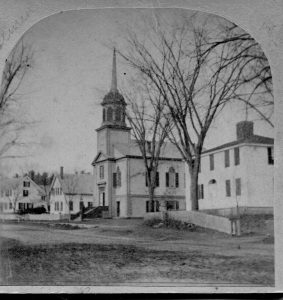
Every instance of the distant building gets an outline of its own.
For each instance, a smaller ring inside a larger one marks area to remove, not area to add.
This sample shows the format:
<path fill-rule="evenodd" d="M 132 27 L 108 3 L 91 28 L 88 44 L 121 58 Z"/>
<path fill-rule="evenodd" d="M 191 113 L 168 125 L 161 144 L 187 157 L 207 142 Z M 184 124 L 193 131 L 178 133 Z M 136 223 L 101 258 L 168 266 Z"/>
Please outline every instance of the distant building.
<path fill-rule="evenodd" d="M 95 206 L 108 206 L 109 217 L 142 217 L 145 213 L 149 211 L 149 200 L 143 159 L 139 148 L 136 141 L 131 139 L 131 128 L 127 127 L 125 120 L 125 114 L 126 104 L 124 99 L 117 89 L 116 60 L 116 55 L 114 50 L 113 58 L 112 81 L 110 92 L 104 98 L 101 104 L 103 108 L 102 126 L 97 129 L 97 154 L 92 164 L 94 168 L 94 194 Z M 159 210 L 162 206 L 164 209 L 185 210 L 185 170 L 183 161 L 176 147 L 170 143 L 166 143 L 162 151 L 158 170 L 157 185 L 155 192 L 155 210 Z"/>
<path fill-rule="evenodd" d="M 248 121 L 238 122 L 236 129 L 237 131 L 237 140 L 219 146 L 205 151 L 202 154 L 198 185 L 199 199 L 199 209 L 223 208 L 227 208 L 239 206 L 250 207 L 273 207 L 274 171 L 274 139 L 262 136 L 254 135 L 253 122 Z M 191 205 L 189 196 L 187 198 L 187 208 L 190 209 Z M 187 195 L 189 195 L 189 188 L 187 189 Z M 189 187 L 189 181 L 187 186 Z"/>
<path fill-rule="evenodd" d="M 92 208 L 94 203 L 93 198 L 93 176 L 89 174 L 64 174 L 62 166 L 61 170 L 59 175 L 55 175 L 51 184 L 50 191 L 50 214 L 75 214 L 83 208 Z"/>
<path fill-rule="evenodd" d="M 47 210 L 46 192 L 38 185 L 28 176 L 23 177 L 13 178 L 1 178 L 0 187 L 0 213 L 11 213 L 15 212 L 19 210 L 24 210 L 44 206 Z"/>

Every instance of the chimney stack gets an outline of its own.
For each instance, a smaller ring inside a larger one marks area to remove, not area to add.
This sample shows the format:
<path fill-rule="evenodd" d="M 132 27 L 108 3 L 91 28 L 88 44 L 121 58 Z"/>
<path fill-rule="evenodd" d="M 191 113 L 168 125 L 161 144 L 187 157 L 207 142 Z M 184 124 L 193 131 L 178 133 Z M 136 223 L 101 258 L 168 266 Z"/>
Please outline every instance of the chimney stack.
<path fill-rule="evenodd" d="M 253 130 L 253 125 L 254 125 L 252 121 L 242 121 L 238 123 L 237 124 L 236 126 L 237 140 L 247 139 L 253 136 L 254 135 Z"/>
<path fill-rule="evenodd" d="M 63 179 L 64 177 L 64 169 L 62 165 L 60 168 L 60 178 Z"/>

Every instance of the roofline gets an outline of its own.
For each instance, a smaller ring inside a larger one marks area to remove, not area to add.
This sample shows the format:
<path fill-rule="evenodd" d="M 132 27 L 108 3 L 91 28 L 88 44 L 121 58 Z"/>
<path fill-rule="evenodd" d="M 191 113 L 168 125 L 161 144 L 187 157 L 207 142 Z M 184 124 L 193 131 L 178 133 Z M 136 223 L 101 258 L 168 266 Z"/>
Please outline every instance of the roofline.
<path fill-rule="evenodd" d="M 233 148 L 237 146 L 270 146 L 274 146 L 274 142 L 272 143 L 264 143 L 246 142 L 244 141 L 240 142 L 234 141 L 234 145 L 233 142 L 232 142 L 225 144 L 209 149 L 202 152 L 201 155 L 206 154 L 212 152 L 217 152 L 221 150 L 229 148 Z"/>
<path fill-rule="evenodd" d="M 115 162 L 119 160 L 127 158 L 134 159 L 143 159 L 143 157 L 141 156 L 130 155 L 126 155 L 118 158 L 109 158 L 102 160 L 98 162 L 99 163 L 107 161 L 111 161 Z M 164 157 L 160 157 L 159 160 L 170 161 L 183 161 L 183 159 L 181 158 L 174 158 Z M 93 162 L 92 165 L 93 166 L 95 166 L 97 163 Z M 147 158 L 148 159 L 150 159 L 149 155 Z"/>

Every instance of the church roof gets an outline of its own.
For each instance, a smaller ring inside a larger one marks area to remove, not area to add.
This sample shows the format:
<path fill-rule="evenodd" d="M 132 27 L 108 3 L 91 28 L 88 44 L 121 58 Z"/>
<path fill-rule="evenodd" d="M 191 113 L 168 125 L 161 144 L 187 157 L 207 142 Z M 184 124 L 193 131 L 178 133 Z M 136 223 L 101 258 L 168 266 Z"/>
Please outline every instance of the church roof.
<path fill-rule="evenodd" d="M 141 152 L 136 140 L 131 140 L 130 142 L 130 146 L 121 144 L 117 144 L 113 147 L 116 151 L 115 159 L 116 157 L 120 152 L 121 156 L 132 156 L 137 157 L 137 156 L 141 157 Z M 161 151 L 160 158 L 173 159 L 182 159 L 182 157 L 175 145 L 169 142 L 165 142 L 163 146 Z M 149 152 L 148 155 L 150 155 Z"/>

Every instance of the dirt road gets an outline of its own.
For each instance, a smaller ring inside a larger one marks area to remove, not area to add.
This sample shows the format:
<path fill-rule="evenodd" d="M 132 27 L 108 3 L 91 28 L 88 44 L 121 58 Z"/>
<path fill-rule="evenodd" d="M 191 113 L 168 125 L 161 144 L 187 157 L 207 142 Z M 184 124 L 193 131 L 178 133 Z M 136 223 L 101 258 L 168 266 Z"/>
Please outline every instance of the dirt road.
<path fill-rule="evenodd" d="M 259 235 L 239 237 L 232 237 L 218 233 L 199 230 L 192 232 L 160 228 L 154 229 L 143 226 L 140 222 L 130 222 L 121 226 L 105 224 L 99 224 L 97 228 L 70 230 L 51 228 L 45 225 L 23 224 L 0 224 L 1 257 L 3 266 L 2 281 L 10 283 L 15 281 L 30 280 L 35 283 L 42 280 L 57 284 L 59 273 L 65 284 L 87 278 L 88 284 L 99 284 L 107 282 L 176 282 L 199 283 L 204 282 L 247 283 L 272 285 L 274 281 L 274 254 L 273 244 L 265 241 L 265 237 Z M 9 273 L 15 274 L 9 279 Z M 25 269 L 18 267 L 24 265 Z"/>

